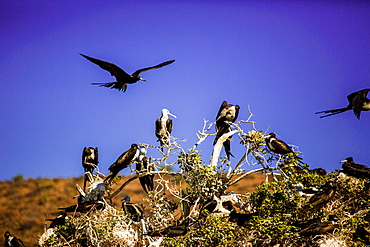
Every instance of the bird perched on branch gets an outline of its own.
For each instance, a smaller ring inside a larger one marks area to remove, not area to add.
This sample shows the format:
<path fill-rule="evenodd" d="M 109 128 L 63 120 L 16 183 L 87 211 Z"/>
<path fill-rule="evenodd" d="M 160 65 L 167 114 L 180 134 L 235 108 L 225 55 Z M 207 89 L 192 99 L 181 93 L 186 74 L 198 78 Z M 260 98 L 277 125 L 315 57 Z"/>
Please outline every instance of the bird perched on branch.
<path fill-rule="evenodd" d="M 101 60 L 94 58 L 81 54 L 80 55 L 84 57 L 90 61 L 96 64 L 101 68 L 108 71 L 113 76 L 116 78 L 116 82 L 102 83 L 92 83 L 93 85 L 97 85 L 114 89 L 125 92 L 127 88 L 127 84 L 133 84 L 141 80 L 142 81 L 147 81 L 145 80 L 139 76 L 142 72 L 144 72 L 148 70 L 160 68 L 164 66 L 168 65 L 174 62 L 176 60 L 170 60 L 159 64 L 154 66 L 144 68 L 137 70 L 132 74 L 130 75 L 127 73 L 122 69 L 116 65 L 112 63 Z"/>
<path fill-rule="evenodd" d="M 130 148 L 119 156 L 118 159 L 107 169 L 110 171 L 110 175 L 106 177 L 104 181 L 108 181 L 108 183 L 112 183 L 111 182 L 114 178 L 122 169 L 126 168 L 131 165 L 134 161 L 135 157 L 138 156 L 138 150 L 139 146 L 136 144 L 132 144 Z"/>
<path fill-rule="evenodd" d="M 143 218 L 144 212 L 143 208 L 135 204 L 130 202 L 130 197 L 129 195 L 125 195 L 123 199 L 121 200 L 122 202 L 122 209 L 132 220 L 137 222 L 141 220 Z"/>
<path fill-rule="evenodd" d="M 322 113 L 327 114 L 319 117 L 322 118 L 334 115 L 345 112 L 351 110 L 353 110 L 354 114 L 358 120 L 360 117 L 361 111 L 370 111 L 370 99 L 367 98 L 367 95 L 370 90 L 370 89 L 364 89 L 355 92 L 347 96 L 347 98 L 349 103 L 347 107 L 330 110 L 323 111 L 317 112 L 314 114 L 318 114 Z"/>
<path fill-rule="evenodd" d="M 143 173 L 150 172 L 151 170 L 152 169 L 148 169 L 148 159 L 146 156 L 146 148 L 141 148 L 139 152 L 139 156 L 136 161 L 136 170 L 140 173 L 138 174 Z M 139 181 L 142 187 L 146 194 L 154 189 L 154 174 L 150 174 L 152 175 L 148 175 L 139 177 Z"/>
<path fill-rule="evenodd" d="M 102 201 L 97 200 L 95 201 L 90 201 L 79 204 L 78 204 L 63 208 L 58 208 L 59 210 L 63 210 L 59 215 L 64 214 L 62 213 L 72 212 L 87 213 L 94 210 L 103 210 L 105 207 L 105 203 Z"/>
<path fill-rule="evenodd" d="M 223 101 L 223 102 L 219 109 L 218 113 L 216 117 L 216 137 L 213 144 L 214 146 L 217 142 L 217 141 L 222 135 L 231 131 L 231 127 L 230 129 L 231 124 L 235 122 L 238 116 L 240 108 L 238 105 L 232 105 L 227 103 L 227 101 Z M 234 157 L 232 153 L 231 152 L 230 141 L 231 137 L 229 137 L 223 144 L 227 156 L 230 161 L 230 156 Z"/>
<path fill-rule="evenodd" d="M 84 168 L 85 175 L 84 178 L 84 189 L 83 189 L 85 192 L 86 185 L 87 179 L 88 181 L 88 175 L 87 177 L 86 172 L 90 172 L 92 174 L 94 169 L 97 168 L 98 160 L 98 149 L 96 146 L 95 148 L 89 147 L 84 147 L 82 155 L 82 165 Z"/>
<path fill-rule="evenodd" d="M 294 153 L 290 146 L 283 141 L 277 138 L 275 133 L 269 133 L 265 138 L 266 143 L 269 150 L 277 154 L 281 154 L 285 155 L 289 153 Z"/>
<path fill-rule="evenodd" d="M 346 175 L 352 176 L 358 178 L 370 178 L 370 168 L 364 165 L 354 163 L 353 158 L 354 157 L 349 157 L 344 160 L 340 162 L 345 164 L 342 165 L 342 169 L 343 173 L 348 174 Z"/>
<path fill-rule="evenodd" d="M 174 237 L 181 236 L 185 235 L 188 231 L 189 224 L 190 222 L 189 218 L 186 218 L 182 223 L 171 226 L 169 226 L 161 230 L 155 231 L 153 231 L 147 234 L 148 235 L 154 237 Z"/>
<path fill-rule="evenodd" d="M 169 115 L 175 118 L 177 118 L 176 116 L 170 113 L 168 109 L 162 109 L 161 114 L 162 114 L 161 117 L 156 120 L 155 125 L 155 133 L 157 138 L 161 145 L 161 146 L 170 144 L 169 143 L 170 135 L 171 134 L 173 125 L 172 121 L 173 120 L 168 117 Z M 163 152 L 163 147 L 162 150 Z"/>
<path fill-rule="evenodd" d="M 16 237 L 11 235 L 9 231 L 7 231 L 4 233 L 5 241 L 5 247 L 25 247 L 25 246 L 22 241 L 22 240 Z"/>
<path fill-rule="evenodd" d="M 329 216 L 329 221 L 324 222 L 318 221 L 320 222 L 315 222 L 306 227 L 299 232 L 300 235 L 305 236 L 309 236 L 322 235 L 328 233 L 332 233 L 335 229 L 339 227 L 340 226 L 336 223 L 337 219 L 336 216 L 332 215 Z"/>

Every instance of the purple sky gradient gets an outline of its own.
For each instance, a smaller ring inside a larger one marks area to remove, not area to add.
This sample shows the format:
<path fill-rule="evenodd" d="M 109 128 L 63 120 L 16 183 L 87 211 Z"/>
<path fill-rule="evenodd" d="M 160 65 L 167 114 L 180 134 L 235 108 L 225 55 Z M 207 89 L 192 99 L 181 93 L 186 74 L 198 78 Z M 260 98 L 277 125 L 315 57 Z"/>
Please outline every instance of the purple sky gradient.
<path fill-rule="evenodd" d="M 242 108 L 238 119 L 247 119 L 250 106 L 257 129 L 277 133 L 286 143 L 297 145 L 304 154 L 303 159 L 313 168 L 322 167 L 330 171 L 340 168 L 340 160 L 353 155 L 355 162 L 370 165 L 369 140 L 370 113 L 363 111 L 360 122 L 349 112 L 323 119 L 313 113 L 319 111 L 347 106 L 346 96 L 355 91 L 370 87 L 370 2 L 363 1 L 130 1 L 64 1 L 57 3 L 46 1 L 1 1 L 0 6 L 1 11 L 0 46 L 0 180 L 10 180 L 14 175 L 21 174 L 27 178 L 82 176 L 81 155 L 84 146 L 98 146 L 101 172 L 108 174 L 108 168 L 122 152 L 128 149 L 132 143 L 143 142 L 155 145 L 154 122 L 160 115 L 162 108 L 167 108 L 178 117 L 174 122 L 173 136 L 188 141 L 182 145 L 187 150 L 197 141 L 195 134 L 203 125 L 203 118 L 213 122 L 223 99 Z M 168 66 L 141 74 L 147 81 L 128 86 L 126 93 L 94 86 L 89 83 L 113 81 L 109 73 L 81 57 L 79 53 L 115 63 L 130 73 L 138 69 L 172 59 L 177 61 Z M 213 137 L 206 140 L 199 148 L 203 153 L 203 161 L 208 162 L 212 147 Z M 231 161 L 234 165 L 244 152 L 235 136 L 231 149 L 235 156 Z M 246 123 L 243 127 L 246 132 L 252 128 Z M 158 153 L 151 151 L 150 155 L 158 157 Z M 247 170 L 257 168 L 246 166 Z"/>

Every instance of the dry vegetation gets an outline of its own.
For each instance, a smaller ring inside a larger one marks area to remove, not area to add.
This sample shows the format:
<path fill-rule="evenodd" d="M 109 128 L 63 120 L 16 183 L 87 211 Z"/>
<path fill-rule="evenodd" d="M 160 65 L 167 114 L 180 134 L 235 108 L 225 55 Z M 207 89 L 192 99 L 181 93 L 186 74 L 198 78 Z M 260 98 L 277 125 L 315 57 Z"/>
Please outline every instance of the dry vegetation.
<path fill-rule="evenodd" d="M 83 177 L 71 178 L 65 179 L 59 178 L 49 179 L 45 178 L 39 179 L 33 179 L 31 178 L 26 180 L 20 179 L 16 181 L 8 181 L 0 182 L 0 214 L 0 227 L 5 233 L 6 229 L 16 236 L 22 239 L 27 247 L 36 246 L 40 235 L 44 232 L 45 224 L 49 225 L 51 223 L 44 220 L 48 218 L 55 218 L 50 214 L 58 211 L 58 207 L 64 207 L 76 204 L 76 199 L 72 199 L 77 193 L 75 188 L 76 184 L 83 185 Z M 137 203 L 147 203 L 142 200 L 146 196 L 137 179 L 135 180 L 121 192 L 113 202 L 116 208 L 119 209 L 121 204 L 119 200 L 126 194 L 131 195 L 131 201 Z M 251 192 L 264 180 L 264 176 L 260 174 L 255 174 L 244 179 L 244 180 L 230 188 L 232 190 L 237 193 Z M 129 178 L 127 177 L 122 177 L 117 187 Z M 0 243 L 4 241 L 3 232 L 0 235 Z"/>

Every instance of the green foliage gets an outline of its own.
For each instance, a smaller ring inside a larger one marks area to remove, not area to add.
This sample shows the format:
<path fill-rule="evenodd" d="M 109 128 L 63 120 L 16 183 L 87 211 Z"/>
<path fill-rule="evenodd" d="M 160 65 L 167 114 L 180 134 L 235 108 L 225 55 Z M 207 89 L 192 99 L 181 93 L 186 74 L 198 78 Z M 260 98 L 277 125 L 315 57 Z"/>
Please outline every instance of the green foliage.
<path fill-rule="evenodd" d="M 208 215 L 204 218 L 202 218 L 192 227 L 190 227 L 190 231 L 185 235 L 180 237 L 174 238 L 166 238 L 163 244 L 165 246 L 181 247 L 204 246 L 239 246 L 236 236 L 234 232 L 235 228 L 234 224 L 227 221 L 227 218 L 218 216 Z"/>
<path fill-rule="evenodd" d="M 14 182 L 20 181 L 24 180 L 24 176 L 20 174 L 18 174 L 14 176 L 13 179 Z"/>

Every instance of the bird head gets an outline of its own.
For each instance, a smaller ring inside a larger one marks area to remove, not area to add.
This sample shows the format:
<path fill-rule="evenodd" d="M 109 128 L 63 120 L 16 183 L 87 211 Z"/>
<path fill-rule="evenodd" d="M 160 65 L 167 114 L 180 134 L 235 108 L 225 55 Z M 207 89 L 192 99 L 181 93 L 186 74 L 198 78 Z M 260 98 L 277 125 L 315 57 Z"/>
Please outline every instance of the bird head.
<path fill-rule="evenodd" d="M 120 201 L 126 202 L 126 203 L 130 202 L 130 196 L 129 195 L 125 195 L 123 199 Z"/>
<path fill-rule="evenodd" d="M 8 236 L 11 236 L 10 232 L 8 231 L 7 230 L 4 234 L 4 236 L 6 239 L 10 237 Z"/>
<path fill-rule="evenodd" d="M 339 162 L 342 163 L 352 163 L 353 161 L 353 157 L 347 157 L 347 158 Z"/>
<path fill-rule="evenodd" d="M 177 118 L 177 117 L 169 112 L 169 110 L 164 108 L 163 110 L 162 108 L 162 116 L 168 116 L 169 115 L 175 118 Z"/>

